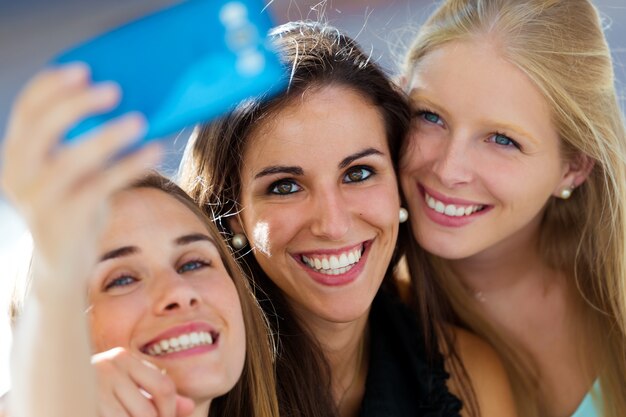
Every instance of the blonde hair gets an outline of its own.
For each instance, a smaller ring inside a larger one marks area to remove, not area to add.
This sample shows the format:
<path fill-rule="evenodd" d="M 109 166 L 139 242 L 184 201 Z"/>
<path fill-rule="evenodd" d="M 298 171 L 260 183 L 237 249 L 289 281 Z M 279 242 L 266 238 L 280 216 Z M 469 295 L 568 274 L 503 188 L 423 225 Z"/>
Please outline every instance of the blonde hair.
<path fill-rule="evenodd" d="M 616 417 L 626 409 L 626 323 L 626 138 L 621 110 L 616 95 L 611 57 L 597 10 L 589 0 L 449 0 L 442 3 L 421 29 L 406 58 L 404 75 L 410 78 L 416 65 L 425 55 L 449 42 L 488 39 L 494 42 L 502 56 L 526 74 L 543 94 L 552 110 L 552 119 L 562 141 L 563 154 L 569 159 L 583 154 L 594 160 L 594 166 L 589 176 L 567 202 L 551 198 L 547 205 L 541 228 L 540 249 L 546 263 L 573 278 L 572 285 L 577 287 L 584 318 L 585 336 L 590 343 L 602 390 L 604 416 Z M 430 266 L 441 276 L 440 289 L 460 323 L 488 339 L 501 354 L 510 373 L 521 416 L 539 415 L 533 369 L 521 353 L 487 323 L 474 307 L 474 300 L 453 276 L 445 261 L 430 256 Z"/>

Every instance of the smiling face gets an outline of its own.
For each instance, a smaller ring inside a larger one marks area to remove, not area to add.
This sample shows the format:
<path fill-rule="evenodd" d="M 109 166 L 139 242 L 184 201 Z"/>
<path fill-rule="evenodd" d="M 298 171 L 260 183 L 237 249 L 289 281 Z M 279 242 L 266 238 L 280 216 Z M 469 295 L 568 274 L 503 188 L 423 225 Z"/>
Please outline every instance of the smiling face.
<path fill-rule="evenodd" d="M 225 268 L 205 224 L 182 203 L 160 190 L 148 188 L 136 188 L 119 193 L 113 201 L 106 231 L 100 242 L 101 258 L 89 283 L 90 322 L 94 349 L 99 352 L 116 347 L 122 347 L 167 371 L 180 393 L 199 401 L 206 401 L 230 391 L 240 377 L 245 357 L 245 332 L 241 308 L 236 288 Z"/>
<path fill-rule="evenodd" d="M 291 305 L 305 321 L 320 319 L 332 322 L 350 322 L 365 316 L 382 281 L 394 249 L 398 230 L 399 198 L 393 166 L 389 153 L 383 119 L 379 110 L 358 94 L 346 88 L 333 86 L 307 91 L 302 100 L 296 99 L 252 135 L 245 149 L 241 177 L 241 221 L 254 250 L 254 256 L 270 278 L 286 295 Z"/>
<path fill-rule="evenodd" d="M 501 57 L 488 40 L 482 39 L 478 42 L 452 42 L 426 55 L 417 66 L 409 83 L 412 106 L 415 116 L 408 146 L 401 162 L 401 184 L 408 201 L 411 225 L 420 244 L 428 251 L 447 259 L 461 259 L 475 256 L 500 257 L 519 249 L 521 244 L 532 244 L 538 235 L 541 216 L 548 198 L 578 182 L 573 169 L 561 156 L 559 136 L 551 120 L 550 108 L 541 93 L 524 73 Z"/>

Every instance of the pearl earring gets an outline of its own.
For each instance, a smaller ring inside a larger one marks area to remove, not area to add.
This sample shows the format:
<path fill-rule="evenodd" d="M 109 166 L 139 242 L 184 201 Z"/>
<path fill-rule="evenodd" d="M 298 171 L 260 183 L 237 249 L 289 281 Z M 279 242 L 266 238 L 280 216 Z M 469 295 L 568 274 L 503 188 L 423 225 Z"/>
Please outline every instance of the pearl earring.
<path fill-rule="evenodd" d="M 570 198 L 572 194 L 573 188 L 570 187 L 566 187 L 561 190 L 560 195 L 559 195 L 561 199 L 568 199 Z"/>
<path fill-rule="evenodd" d="M 248 242 L 246 236 L 243 234 L 237 233 L 232 236 L 231 241 L 232 247 L 238 250 L 239 250 L 243 248 L 247 245 Z"/>
<path fill-rule="evenodd" d="M 402 223 L 406 222 L 408 220 L 409 214 L 407 210 L 405 208 L 401 207 L 399 210 L 399 222 Z"/>

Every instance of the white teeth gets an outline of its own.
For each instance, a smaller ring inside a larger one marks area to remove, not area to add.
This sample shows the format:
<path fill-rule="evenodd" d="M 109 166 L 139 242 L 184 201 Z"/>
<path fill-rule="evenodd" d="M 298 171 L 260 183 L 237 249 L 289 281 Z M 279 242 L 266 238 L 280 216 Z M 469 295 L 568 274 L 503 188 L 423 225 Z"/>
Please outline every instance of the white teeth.
<path fill-rule="evenodd" d="M 162 340 L 152 345 L 148 348 L 146 353 L 153 356 L 157 356 L 188 349 L 201 345 L 209 345 L 213 344 L 213 336 L 208 332 L 191 332 L 193 333 L 180 335 L 180 336 Z"/>
<path fill-rule="evenodd" d="M 314 268 L 317 269 L 322 269 L 322 265 L 323 267 L 321 260 L 317 258 L 315 258 L 314 261 Z"/>
<path fill-rule="evenodd" d="M 456 206 L 452 205 L 447 205 L 445 208 L 444 213 L 449 216 L 456 216 Z"/>
<path fill-rule="evenodd" d="M 343 253 L 338 256 L 335 255 L 327 257 L 323 255 L 319 257 L 312 257 L 302 256 L 302 260 L 305 264 L 319 272 L 329 275 L 335 275 L 342 274 L 350 270 L 360 259 L 362 255 L 363 248 L 362 246 L 351 251 Z"/>
<path fill-rule="evenodd" d="M 439 213 L 444 214 L 447 216 L 454 217 L 468 216 L 484 208 L 484 205 L 471 205 L 467 206 L 457 205 L 451 204 L 447 205 L 442 202 L 435 199 L 431 196 L 425 193 L 425 200 L 428 207 L 434 210 Z"/>

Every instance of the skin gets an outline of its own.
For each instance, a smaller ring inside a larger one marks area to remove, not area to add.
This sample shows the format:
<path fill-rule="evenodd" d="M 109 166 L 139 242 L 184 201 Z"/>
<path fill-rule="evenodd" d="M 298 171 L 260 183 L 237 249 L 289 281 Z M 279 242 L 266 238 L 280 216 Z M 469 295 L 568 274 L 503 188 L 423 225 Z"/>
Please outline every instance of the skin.
<path fill-rule="evenodd" d="M 361 353 L 369 309 L 389 263 L 397 239 L 399 200 L 395 175 L 386 140 L 381 113 L 360 95 L 346 88 L 333 86 L 307 92 L 304 100 L 279 112 L 272 121 L 256 132 L 245 149 L 241 199 L 241 224 L 233 227 L 243 229 L 251 242 L 256 259 L 268 275 L 285 294 L 299 317 L 321 343 L 333 370 L 332 380 L 335 397 L 349 415 L 358 407 L 364 388 L 364 367 L 357 361 L 365 357 Z M 302 255 L 319 258 L 364 245 L 366 249 L 354 270 L 360 270 L 349 282 L 339 285 L 326 285 L 315 280 L 313 271 L 300 260 Z"/>
<path fill-rule="evenodd" d="M 581 185 L 593 165 L 586 157 L 567 159 L 562 156 L 560 136 L 552 122 L 550 109 L 542 94 L 525 74 L 502 58 L 496 46 L 487 38 L 474 41 L 449 43 L 426 55 L 416 67 L 408 83 L 415 120 L 405 156 L 401 163 L 401 185 L 407 198 L 412 228 L 420 244 L 428 251 L 450 261 L 465 283 L 476 295 L 485 314 L 530 353 L 539 366 L 545 402 L 551 416 L 570 415 L 592 383 L 580 366 L 576 324 L 567 317 L 576 317 L 567 278 L 546 266 L 537 250 L 541 219 L 548 199 L 559 196 L 563 188 Z M 445 204 L 484 208 L 469 216 L 453 217 L 438 213 L 428 206 L 426 193 Z"/>
<path fill-rule="evenodd" d="M 35 249 L 32 266 L 32 282 L 28 302 L 15 335 L 12 362 L 12 388 L 9 415 L 16 417 L 81 415 L 92 416 L 158 415 L 162 417 L 189 415 L 193 411 L 206 416 L 210 397 L 224 392 L 232 386 L 243 365 L 243 325 L 235 290 L 213 246 L 202 241 L 172 246 L 172 237 L 193 232 L 206 233 L 207 229 L 195 215 L 170 196 L 155 190 L 118 191 L 140 177 L 161 159 L 161 149 L 153 144 L 123 158 L 111 159 L 143 134 L 144 122 L 140 115 L 129 114 L 104 125 L 84 140 L 62 147 L 57 146 L 63 133 L 87 115 L 112 109 L 120 98 L 119 88 L 109 83 L 91 85 L 88 68 L 77 64 L 43 72 L 35 77 L 18 97 L 12 111 L 3 145 L 0 177 L 3 192 L 24 217 L 32 236 Z M 136 348 L 171 327 L 190 320 L 209 322 L 221 332 L 218 347 L 199 361 L 204 372 L 215 372 L 215 379 L 203 375 L 202 382 L 188 359 L 148 358 Z M 89 287 L 120 272 L 133 275 L 141 284 L 128 285 L 126 294 L 118 289 L 102 292 L 102 286 Z M 188 253 L 204 254 L 214 261 L 211 267 L 198 268 L 193 262 L 178 273 L 180 264 Z M 129 244 L 138 246 L 139 252 L 98 263 L 104 252 Z M 176 394 L 177 383 L 197 403 Z M 91 358 L 93 343 L 98 351 L 117 346 Z M 94 327 L 94 334 L 88 333 L 87 318 Z M 84 314 L 89 290 L 89 315 Z M 209 278 L 206 282 L 197 282 L 200 275 Z M 124 386 L 124 396 L 114 391 Z M 218 386 L 220 373 L 225 385 Z M 96 385 L 96 372 L 101 378 Z"/>
<path fill-rule="evenodd" d="M 99 245 L 102 256 L 89 282 L 89 315 L 93 346 L 97 353 L 121 346 L 134 356 L 150 362 L 160 369 L 166 370 L 180 394 L 195 400 L 197 415 L 206 415 L 211 399 L 226 393 L 234 386 L 242 372 L 245 355 L 245 341 L 244 324 L 236 288 L 226 270 L 203 222 L 184 205 L 161 191 L 152 189 L 134 189 L 120 193 L 113 201 L 109 223 Z M 198 325 L 211 327 L 220 336 L 212 351 L 207 347 L 161 356 L 146 354 L 145 343 L 161 339 L 164 332 Z M 134 250 L 120 252 L 119 248 L 130 248 Z"/>
<path fill-rule="evenodd" d="M 364 395 L 367 369 L 367 317 L 374 297 L 379 288 L 393 252 L 398 230 L 399 198 L 395 173 L 389 154 L 382 117 L 379 110 L 354 91 L 338 86 L 330 86 L 307 92 L 303 100 L 282 110 L 267 124 L 254 133 L 244 152 L 241 199 L 242 211 L 231 227 L 237 232 L 247 234 L 257 260 L 267 274 L 285 294 L 299 318 L 321 343 L 332 370 L 332 390 L 342 416 L 356 416 Z M 456 332 L 458 347 L 474 385 L 480 405 L 486 415 L 515 416 L 511 392 L 503 368 L 492 350 L 483 342 L 466 332 Z M 343 285 L 321 285 L 300 257 L 359 246 L 368 241 L 361 263 L 363 267 L 357 278 Z"/>

